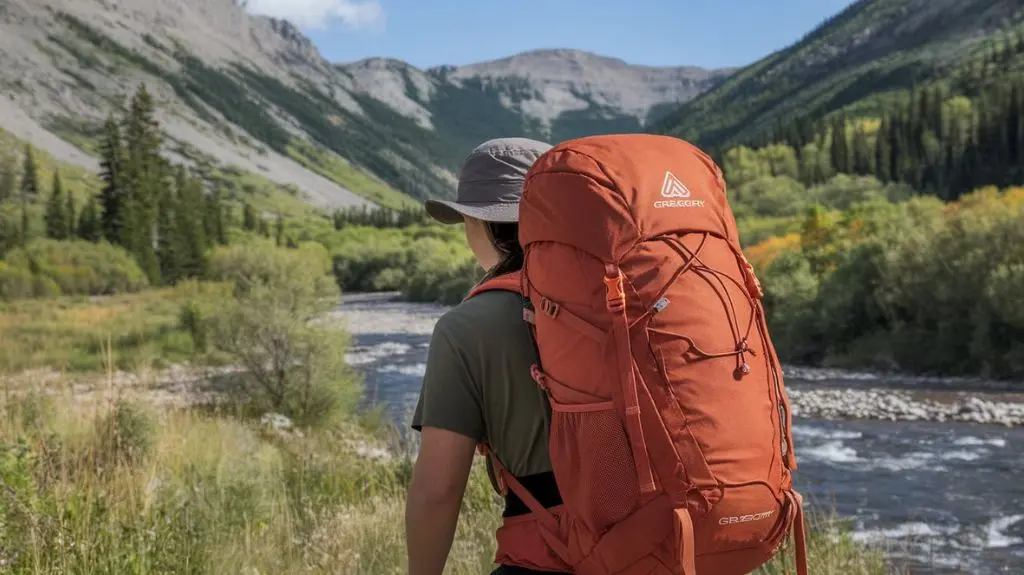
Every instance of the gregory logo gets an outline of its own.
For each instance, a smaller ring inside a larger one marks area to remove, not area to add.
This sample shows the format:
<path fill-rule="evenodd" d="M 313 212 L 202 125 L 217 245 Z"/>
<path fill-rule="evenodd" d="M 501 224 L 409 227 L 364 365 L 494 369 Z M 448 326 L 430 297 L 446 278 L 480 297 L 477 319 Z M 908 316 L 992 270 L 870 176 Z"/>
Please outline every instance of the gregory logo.
<path fill-rule="evenodd" d="M 701 200 L 690 200 L 691 192 L 676 176 L 669 171 L 666 171 L 665 176 L 661 190 L 661 196 L 667 199 L 654 202 L 654 207 L 658 208 L 673 207 L 703 207 L 705 201 Z"/>
<path fill-rule="evenodd" d="M 774 511 L 767 511 L 759 513 L 747 515 L 724 517 L 720 518 L 718 522 L 721 525 L 727 525 L 758 521 L 770 518 L 774 515 Z"/>

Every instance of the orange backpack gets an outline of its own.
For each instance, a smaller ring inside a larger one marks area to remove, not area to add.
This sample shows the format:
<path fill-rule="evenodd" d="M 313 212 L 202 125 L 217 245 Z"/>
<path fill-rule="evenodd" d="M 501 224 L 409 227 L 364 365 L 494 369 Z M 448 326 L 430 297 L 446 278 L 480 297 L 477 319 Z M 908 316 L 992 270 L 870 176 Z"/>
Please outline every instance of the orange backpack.
<path fill-rule="evenodd" d="M 526 252 L 524 271 L 477 285 L 470 296 L 493 288 L 517 291 L 530 300 L 524 317 L 530 321 L 541 362 L 532 372 L 553 407 L 548 447 L 562 504 L 546 509 L 492 456 L 503 493 L 511 489 L 531 512 L 505 520 L 499 530 L 496 562 L 546 571 L 596 575 L 744 575 L 770 560 L 790 533 L 794 533 L 798 574 L 807 574 L 801 496 L 792 489 L 793 453 L 790 409 L 778 360 L 765 325 L 761 287 L 741 249 L 721 170 L 704 152 L 680 139 L 639 134 L 588 137 L 564 142 L 541 156 L 530 170 L 520 206 L 520 240 Z"/>

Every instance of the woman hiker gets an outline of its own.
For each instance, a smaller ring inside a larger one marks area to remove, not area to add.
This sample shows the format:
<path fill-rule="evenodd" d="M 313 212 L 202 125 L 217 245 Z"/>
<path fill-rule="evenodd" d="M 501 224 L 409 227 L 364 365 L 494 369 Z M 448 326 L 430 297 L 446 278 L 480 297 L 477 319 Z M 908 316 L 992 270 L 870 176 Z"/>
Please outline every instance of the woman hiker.
<path fill-rule="evenodd" d="M 528 325 L 523 319 L 523 300 L 512 291 L 486 291 L 452 308 L 439 319 L 432 334 L 423 384 L 411 427 L 421 433 L 421 445 L 408 495 L 406 525 L 410 575 L 442 575 L 452 545 L 463 495 L 477 446 L 484 442 L 505 468 L 547 508 L 561 503 L 548 458 L 547 430 L 550 414 L 545 395 L 531 376 L 530 366 L 539 362 Z M 467 242 L 488 279 L 520 270 L 525 259 L 517 238 L 519 205 L 526 174 L 533 162 L 552 146 L 522 137 L 490 140 L 477 147 L 464 162 L 458 185 L 457 201 L 426 201 L 427 213 L 444 224 L 464 223 Z M 528 514 L 526 506 L 510 492 L 506 496 L 505 518 Z M 546 572 L 502 564 L 493 574 L 506 575 Z M 495 471 L 488 460 L 488 472 L 496 489 Z M 507 556 L 497 558 L 500 563 L 521 563 Z"/>

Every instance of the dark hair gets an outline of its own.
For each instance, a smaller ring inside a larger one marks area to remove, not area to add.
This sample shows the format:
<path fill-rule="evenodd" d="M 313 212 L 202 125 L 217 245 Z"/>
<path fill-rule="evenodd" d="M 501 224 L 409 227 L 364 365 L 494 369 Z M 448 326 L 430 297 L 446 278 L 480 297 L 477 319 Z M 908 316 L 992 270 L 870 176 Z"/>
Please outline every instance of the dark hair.
<path fill-rule="evenodd" d="M 521 270 L 525 260 L 524 251 L 519 242 L 518 235 L 519 227 L 518 223 L 507 223 L 487 222 L 486 226 L 494 247 L 500 252 L 500 258 L 497 264 L 487 271 L 484 279 L 489 279 L 509 273 Z"/>

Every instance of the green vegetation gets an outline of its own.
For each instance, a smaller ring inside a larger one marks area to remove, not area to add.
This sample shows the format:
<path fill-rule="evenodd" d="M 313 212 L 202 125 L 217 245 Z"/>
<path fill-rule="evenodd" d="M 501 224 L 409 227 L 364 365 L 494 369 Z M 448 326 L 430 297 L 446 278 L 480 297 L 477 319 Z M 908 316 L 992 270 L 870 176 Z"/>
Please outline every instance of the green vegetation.
<path fill-rule="evenodd" d="M 19 141 L 8 133 L 0 129 L 0 256 L 15 247 L 24 245 L 34 238 L 47 235 L 46 212 L 51 211 L 50 217 L 65 217 L 69 210 L 85 204 L 88 198 L 98 190 L 103 183 L 95 175 L 74 166 L 60 165 L 52 156 Z M 62 207 L 57 214 L 50 190 L 59 183 Z M 72 222 L 66 221 L 67 230 L 71 230 Z"/>
<path fill-rule="evenodd" d="M 99 303 L 27 301 L 4 310 L 0 350 L 9 350 L 7 336 L 19 322 L 37 321 L 41 312 L 65 314 L 14 335 L 51 330 L 49 339 L 39 339 L 15 351 L 38 350 L 51 366 L 68 343 L 56 336 L 70 327 L 95 329 L 104 323 L 149 321 L 134 343 L 117 337 L 78 358 L 108 367 L 123 363 L 133 343 L 160 344 L 172 335 L 195 355 L 210 347 L 245 368 L 226 384 L 211 380 L 198 384 L 221 391 L 178 398 L 189 407 L 179 409 L 158 408 L 153 401 L 160 391 L 117 392 L 112 381 L 98 381 L 91 393 L 59 393 L 60 382 L 33 386 L 30 375 L 4 397 L 0 435 L 0 479 L 7 488 L 0 502 L 0 556 L 11 573 L 160 573 L 164 572 L 395 573 L 405 569 L 403 508 L 412 465 L 412 449 L 395 441 L 392 427 L 354 411 L 360 382 L 342 365 L 346 336 L 336 328 L 310 321 L 337 301 L 325 249 L 313 243 L 293 250 L 262 243 L 215 248 L 210 261 L 210 283 L 183 282 L 173 289 L 112 298 Z M 494 539 L 502 509 L 479 459 L 467 488 L 448 572 L 474 574 L 492 569 Z M 837 519 L 826 518 L 814 524 L 809 544 L 810 567 L 820 573 L 885 573 L 882 555 L 855 544 Z M 784 548 L 777 560 L 761 571 L 766 574 L 792 573 L 791 551 Z M 171 307 L 179 310 L 177 327 L 171 323 Z M 156 357 L 174 357 L 163 348 Z"/>
<path fill-rule="evenodd" d="M 430 73 L 440 81 L 429 102 L 421 101 L 432 113 L 432 121 L 440 134 L 453 143 L 448 165 L 453 168 L 462 158 L 456 156 L 467 154 L 480 143 L 489 139 L 512 134 L 544 140 L 539 123 L 527 124 L 525 116 L 501 104 L 501 95 L 507 96 L 513 103 L 518 103 L 521 96 L 532 96 L 522 79 L 510 78 L 487 79 L 469 78 L 461 81 L 457 84 L 448 79 L 449 69 L 442 67 Z M 409 96 L 415 100 L 420 100 L 418 94 L 412 93 L 412 83 L 407 81 Z"/>
<path fill-rule="evenodd" d="M 348 573 L 385 574 L 405 571 L 404 498 L 412 463 L 407 455 L 375 460 L 360 454 L 360 446 L 388 446 L 384 440 L 355 424 L 355 416 L 301 432 L 274 429 L 251 420 L 205 414 L 203 410 L 162 411 L 139 402 L 101 395 L 99 408 L 34 391 L 7 401 L 1 435 L 0 476 L 7 487 L 0 509 L 0 552 L 10 573 L 84 574 L 217 573 Z M 469 482 L 447 573 L 477 575 L 492 569 L 493 537 L 501 511 L 479 459 Z M 887 573 L 880 553 L 865 550 L 844 533 L 844 524 L 825 516 L 813 522 L 808 551 L 811 572 L 874 575 Z M 791 551 L 784 546 L 778 559 L 758 574 L 779 575 L 793 573 Z"/>
<path fill-rule="evenodd" d="M 396 190 L 385 183 L 355 168 L 344 158 L 324 149 L 315 147 L 306 142 L 296 140 L 289 146 L 289 155 L 309 169 L 352 190 L 382 207 L 393 209 L 404 209 L 419 205 L 411 197 Z"/>
<path fill-rule="evenodd" d="M 148 286 L 148 279 L 131 256 L 124 250 L 105 242 L 94 243 L 81 240 L 60 241 L 49 239 L 36 239 L 22 247 L 13 249 L 0 264 L 0 299 L 10 300 L 50 295 L 106 295 L 135 292 Z"/>
<path fill-rule="evenodd" d="M 103 350 L 108 344 L 113 367 L 130 372 L 148 367 L 161 368 L 185 361 L 218 362 L 218 354 L 211 352 L 204 354 L 195 349 L 189 330 L 180 322 L 183 305 L 198 300 L 220 301 L 225 295 L 224 288 L 215 284 L 185 282 L 173 288 L 152 289 L 137 293 L 95 298 L 69 296 L 45 299 L 24 299 L 0 303 L 0 373 L 17 373 L 27 370 L 45 368 L 75 372 L 93 372 L 103 368 Z"/>
<path fill-rule="evenodd" d="M 786 166 L 772 168 L 777 172 L 793 166 L 799 167 L 792 175 L 809 184 L 821 182 L 833 173 L 872 175 L 883 181 L 905 183 L 922 192 L 937 195 L 944 199 L 956 199 L 963 190 L 988 185 L 1006 186 L 1024 180 L 1024 75 L 982 89 L 973 100 L 945 92 L 941 86 L 915 91 L 896 99 L 880 119 L 861 119 L 851 126 L 844 115 L 835 116 L 828 124 L 805 121 L 779 126 L 767 140 L 780 141 L 789 147 L 788 151 L 773 145 L 766 147 L 779 157 L 788 156 Z"/>
<path fill-rule="evenodd" d="M 920 0 L 862 0 L 833 17 L 792 46 L 768 56 L 734 74 L 716 88 L 705 93 L 659 120 L 653 130 L 691 140 L 711 151 L 723 151 L 735 145 L 756 143 L 779 124 L 793 124 L 802 118 L 817 121 L 836 111 L 879 116 L 893 98 L 918 87 L 945 86 L 955 93 L 962 88 L 961 71 L 969 68 L 980 69 L 994 51 L 1019 45 L 1024 13 L 1014 2 L 967 0 L 946 6 Z M 1020 71 L 1020 56 L 1000 65 L 1005 71 Z M 1005 33 L 992 32 L 995 21 L 1005 25 Z"/>
<path fill-rule="evenodd" d="M 1024 371 L 1024 323 L 1019 294 L 1024 280 L 1024 190 L 1018 188 L 1000 192 L 991 187 L 963 197 L 959 202 L 944 205 L 936 199 L 918 198 L 898 204 L 877 200 L 857 204 L 845 211 L 831 210 L 818 205 L 807 210 L 798 232 L 782 238 L 772 238 L 747 250 L 763 281 L 770 324 L 780 352 L 786 361 L 804 364 L 826 364 L 930 373 L 1019 378 Z"/>
<path fill-rule="evenodd" d="M 931 373 L 1020 378 L 1024 371 L 1024 327 L 1016 297 L 1024 287 L 1022 189 L 1024 171 L 1024 12 L 1006 9 L 1009 3 L 992 3 L 984 18 L 1006 15 L 1005 29 L 966 41 L 983 23 L 975 0 L 939 12 L 913 0 L 872 0 L 855 3 L 792 47 L 754 64 L 666 119 L 659 128 L 712 150 L 723 166 L 743 242 L 765 285 L 770 323 L 780 354 L 789 362 Z M 921 12 L 915 24 L 907 24 L 904 10 L 914 3 Z M 882 41 L 854 42 L 856 35 L 868 29 Z M 824 54 L 838 46 L 844 50 L 840 65 Z"/>
<path fill-rule="evenodd" d="M 120 123 L 112 115 L 105 124 L 105 135 L 102 145 L 101 178 L 105 184 L 99 195 L 101 237 L 110 243 L 121 246 L 132 254 L 153 285 L 172 284 L 182 279 L 202 276 L 208 244 L 225 244 L 227 235 L 219 189 L 204 195 L 201 183 L 179 166 L 173 169 L 161 153 L 161 138 L 157 123 L 154 119 L 154 104 L 144 85 L 133 96 L 130 109 Z"/>
<path fill-rule="evenodd" d="M 451 183 L 434 171 L 436 165 L 452 168 L 455 161 L 451 156 L 451 152 L 435 132 L 420 127 L 415 122 L 372 98 L 353 94 L 354 98 L 363 110 L 363 115 L 354 114 L 310 85 L 301 90 L 287 85 L 276 79 L 251 69 L 236 66 L 234 71 L 251 91 L 296 119 L 315 141 L 354 163 L 368 169 L 393 187 L 419 199 L 434 196 L 449 196 L 452 190 Z"/>
<path fill-rule="evenodd" d="M 446 227 L 430 225 L 401 228 L 344 227 L 324 241 L 333 255 L 333 272 L 342 291 L 400 291 L 411 300 L 454 304 L 459 302 L 482 275 L 461 234 L 461 227 Z"/>
<path fill-rule="evenodd" d="M 0 371 L 8 385 L 0 434 L 0 564 L 13 573 L 403 572 L 405 559 L 402 513 L 411 464 L 410 446 L 397 443 L 392 427 L 355 410 L 362 385 L 344 363 L 348 336 L 320 319 L 338 302 L 339 292 L 394 290 L 415 301 L 457 303 L 481 275 L 458 226 L 436 226 L 402 190 L 419 199 L 450 193 L 451 181 L 435 167 L 454 169 L 467 149 L 497 132 L 539 135 L 539 128 L 498 103 L 498 95 L 525 99 L 527 86 L 509 78 L 458 87 L 444 82 L 427 105 L 437 131 L 426 130 L 377 101 L 357 95 L 362 114 L 351 113 L 329 94 L 298 79 L 287 83 L 246 68 L 216 69 L 149 36 L 145 43 L 182 66 L 174 71 L 65 14 L 66 33 L 50 39 L 73 56 L 83 72 L 135 66 L 169 83 L 188 106 L 213 123 L 216 112 L 261 143 L 389 209 L 325 212 L 304 203 L 301 191 L 216 162 L 181 142 L 164 142 L 145 86 L 101 127 L 56 119 L 54 129 L 103 158 L 99 176 L 59 163 L 41 151 L 0 132 Z M 821 74 L 822 53 L 875 22 L 886 35 L 912 0 L 860 1 L 794 47 L 753 66 L 687 107 L 676 131 L 714 150 L 723 165 L 744 248 L 763 282 L 772 336 L 785 362 L 1015 378 L 1024 373 L 1024 188 L 1024 87 L 1024 38 L 1018 29 L 952 50 L 944 42 L 977 25 L 957 9 L 897 40 L 893 55 L 853 43 L 838 74 Z M 479 465 L 475 466 L 448 571 L 473 575 L 489 570 L 500 505 Z M 819 516 L 812 524 L 809 547 L 811 573 L 881 574 L 889 571 L 880 552 L 857 545 L 840 519 Z M 223 366 L 179 392 L 146 378 L 151 368 Z M 590 111 L 564 115 L 553 123 L 555 140 L 591 133 Z M 759 575 L 793 573 L 789 548 Z M 288 115 L 314 142 L 295 138 L 278 122 Z M 191 170 L 172 164 L 160 151 L 167 146 L 192 162 Z M 123 386 L 114 369 L 137 374 L 143 385 Z M 367 446 L 391 446 L 391 457 L 367 457 Z M 939 48 L 953 56 L 948 67 L 934 65 Z M 618 119 L 622 132 L 636 129 L 634 119 Z M 127 388 L 121 396 L 106 396 L 101 389 Z"/>

